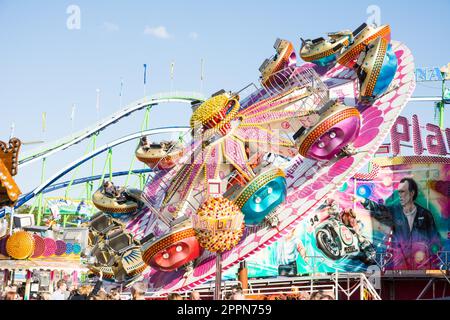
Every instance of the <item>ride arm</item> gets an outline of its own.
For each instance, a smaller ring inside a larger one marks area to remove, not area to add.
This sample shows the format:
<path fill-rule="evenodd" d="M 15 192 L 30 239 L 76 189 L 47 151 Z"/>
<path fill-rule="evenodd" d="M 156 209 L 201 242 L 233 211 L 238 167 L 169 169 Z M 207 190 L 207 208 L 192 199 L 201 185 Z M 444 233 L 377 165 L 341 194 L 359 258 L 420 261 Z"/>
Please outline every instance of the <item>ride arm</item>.
<path fill-rule="evenodd" d="M 95 284 L 94 288 L 93 289 L 89 295 L 90 298 L 96 296 L 100 290 L 102 286 L 103 282 L 100 278 Z"/>
<path fill-rule="evenodd" d="M 103 282 L 103 273 L 104 272 L 100 271 L 100 276 L 95 285 L 93 289 L 89 295 L 89 298 L 96 296 L 100 290 L 102 286 Z"/>

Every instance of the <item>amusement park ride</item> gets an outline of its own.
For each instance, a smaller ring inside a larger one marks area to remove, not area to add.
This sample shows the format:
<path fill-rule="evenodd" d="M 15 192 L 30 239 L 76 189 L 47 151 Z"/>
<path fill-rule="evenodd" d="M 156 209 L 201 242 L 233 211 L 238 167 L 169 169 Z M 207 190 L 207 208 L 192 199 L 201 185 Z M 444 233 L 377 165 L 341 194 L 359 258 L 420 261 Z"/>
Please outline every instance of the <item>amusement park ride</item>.
<path fill-rule="evenodd" d="M 148 166 L 141 174 L 150 173 L 141 190 L 104 183 L 92 196 L 93 205 L 99 210 L 88 222 L 89 233 L 87 246 L 82 248 L 87 267 L 94 273 L 112 281 L 129 284 L 144 277 L 153 291 L 162 294 L 173 291 L 191 289 L 221 274 L 221 269 L 226 270 L 289 233 L 301 220 L 320 206 L 329 194 L 337 190 L 372 159 L 411 96 L 415 87 L 413 55 L 405 45 L 392 40 L 390 26 L 384 25 L 377 27 L 363 24 L 354 31 L 346 30 L 329 34 L 327 39 L 321 38 L 303 40 L 298 56 L 292 43 L 278 38 L 274 45 L 275 55 L 265 60 L 260 68 L 260 87 L 248 96 L 241 98 L 241 91 L 220 90 L 207 99 L 189 97 L 193 110 L 189 127 L 178 128 L 183 135 L 179 141 L 150 142 L 145 137 L 135 151 L 136 158 Z M 20 141 L 12 139 L 9 148 L 1 143 L 0 171 L 1 175 L 0 206 L 20 205 L 49 188 L 61 176 L 76 167 L 54 176 L 19 200 L 20 191 L 12 178 L 17 172 Z M 50 155 L 71 145 L 56 145 L 43 153 L 22 159 L 22 165 Z M 110 144 L 94 150 L 77 162 L 84 163 L 104 151 L 110 151 L 114 145 Z M 96 134 L 101 129 L 97 127 L 76 137 L 71 144 Z M 157 99 L 140 101 L 132 110 L 138 110 L 158 103 Z M 119 143 L 152 134 L 152 129 L 123 138 Z M 110 120 L 109 124 L 125 116 L 126 112 Z M 97 178 L 103 182 L 108 178 L 104 173 Z M 297 56 L 307 62 L 299 65 Z M 27 255 L 13 258 L 29 258 L 32 254 Z"/>
<path fill-rule="evenodd" d="M 13 206 L 18 199 L 21 193 L 19 188 L 13 178 L 17 174 L 18 164 L 18 156 L 21 145 L 21 143 L 19 139 L 14 138 L 9 141 L 9 147 L 4 142 L 0 141 L 0 181 L 1 185 L 0 192 L 0 206 Z"/>

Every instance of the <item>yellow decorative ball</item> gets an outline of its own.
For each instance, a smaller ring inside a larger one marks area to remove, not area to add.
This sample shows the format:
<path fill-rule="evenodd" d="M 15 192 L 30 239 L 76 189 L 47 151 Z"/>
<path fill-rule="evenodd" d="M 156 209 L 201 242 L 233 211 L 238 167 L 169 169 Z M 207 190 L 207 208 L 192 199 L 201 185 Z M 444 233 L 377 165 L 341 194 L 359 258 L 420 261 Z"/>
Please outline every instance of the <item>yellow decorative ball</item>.
<path fill-rule="evenodd" d="M 222 252 L 230 250 L 236 246 L 242 237 L 244 228 L 244 216 L 237 205 L 230 200 L 222 197 L 208 199 L 198 210 L 196 215 L 193 216 L 193 226 L 196 232 L 196 236 L 201 246 L 211 252 Z"/>
<path fill-rule="evenodd" d="M 210 120 L 214 117 L 221 113 L 229 99 L 225 94 L 221 94 L 211 98 L 202 103 L 194 112 L 191 118 L 190 123 L 192 128 L 194 128 L 196 123 L 204 124 Z"/>
<path fill-rule="evenodd" d="M 15 259 L 22 260 L 26 259 L 32 256 L 33 252 L 34 252 L 35 242 L 32 234 L 28 232 L 24 231 L 19 231 L 10 236 L 7 241 L 6 245 L 6 249 L 9 256 Z"/>

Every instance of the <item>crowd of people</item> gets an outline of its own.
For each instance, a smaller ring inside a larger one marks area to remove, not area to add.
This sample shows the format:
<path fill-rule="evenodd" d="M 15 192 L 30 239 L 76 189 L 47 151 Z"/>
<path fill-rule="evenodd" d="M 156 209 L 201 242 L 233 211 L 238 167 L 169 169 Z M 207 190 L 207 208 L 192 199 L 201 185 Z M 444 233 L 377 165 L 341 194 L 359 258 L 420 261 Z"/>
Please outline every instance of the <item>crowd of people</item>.
<path fill-rule="evenodd" d="M 59 280 L 56 285 L 56 289 L 51 293 L 46 291 L 37 293 L 33 293 L 27 298 L 30 300 L 120 300 L 120 296 L 118 288 L 112 288 L 107 292 L 102 286 L 102 281 L 100 280 L 95 283 L 95 285 L 89 285 L 73 286 L 69 289 L 66 280 Z M 24 300 L 25 292 L 25 286 L 13 286 L 15 285 L 6 287 L 2 293 L 0 293 L 0 299 L 5 300 Z"/>
<path fill-rule="evenodd" d="M 247 300 L 245 296 L 241 287 L 239 286 L 234 286 L 231 290 L 226 292 L 223 296 L 224 301 L 225 300 Z M 202 300 L 200 294 L 200 292 L 194 290 L 190 292 L 188 297 L 184 298 L 181 294 L 177 293 L 170 293 L 167 297 L 168 300 Z"/>
<path fill-rule="evenodd" d="M 66 281 L 62 279 L 56 282 L 56 287 L 53 293 L 45 292 L 35 293 L 28 297 L 29 300 L 122 300 L 119 287 L 105 289 L 103 285 L 102 279 L 97 280 L 94 285 L 88 284 L 84 284 L 77 286 L 72 285 L 69 289 Z M 260 298 L 264 300 L 335 300 L 331 295 L 323 291 L 318 291 L 311 294 L 305 292 L 294 291 L 289 293 L 266 295 Z M 7 286 L 4 291 L 0 293 L 0 300 L 24 300 L 25 291 L 25 287 L 23 286 Z M 145 294 L 147 290 L 147 285 L 143 282 L 137 282 L 131 286 L 130 290 L 131 296 L 131 300 L 146 300 Z M 250 300 L 244 294 L 243 289 L 237 285 L 223 293 L 223 300 Z M 174 292 L 167 295 L 166 300 L 202 300 L 200 292 L 193 290 L 185 297 L 179 293 Z"/>
<path fill-rule="evenodd" d="M 264 300 L 334 300 L 333 296 L 321 290 L 314 292 L 311 295 L 308 291 L 298 292 L 288 293 L 269 295 L 264 297 Z"/>
<path fill-rule="evenodd" d="M 69 289 L 66 281 L 61 279 L 62 280 L 57 281 L 55 290 L 51 293 L 47 292 L 34 293 L 27 299 L 32 300 L 122 300 L 119 288 L 111 288 L 107 289 L 103 287 L 103 283 L 100 278 L 94 285 L 86 284 L 78 286 L 73 286 Z M 25 288 L 22 284 L 21 286 L 12 285 L 6 287 L 0 294 L 0 300 L 24 300 L 25 292 Z M 145 295 L 147 288 L 146 284 L 143 282 L 137 282 L 130 288 L 131 300 L 146 300 Z M 186 300 L 178 293 L 172 293 L 167 296 L 167 300 Z M 201 300 L 199 292 L 195 291 L 192 291 L 187 300 Z"/>

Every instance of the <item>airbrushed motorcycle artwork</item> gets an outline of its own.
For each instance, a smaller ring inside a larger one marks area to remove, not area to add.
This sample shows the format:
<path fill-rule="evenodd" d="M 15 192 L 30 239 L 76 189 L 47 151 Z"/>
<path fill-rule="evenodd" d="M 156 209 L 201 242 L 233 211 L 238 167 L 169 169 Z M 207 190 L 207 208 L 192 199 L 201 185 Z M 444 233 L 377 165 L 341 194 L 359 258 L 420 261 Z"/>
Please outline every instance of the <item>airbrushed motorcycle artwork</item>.
<path fill-rule="evenodd" d="M 361 233 L 356 216 L 352 209 L 340 210 L 327 199 L 327 205 L 320 206 L 318 210 L 326 210 L 325 216 L 321 215 L 320 220 L 317 213 L 310 219 L 311 223 L 311 227 L 315 227 L 315 235 L 317 246 L 327 257 L 333 260 L 337 260 L 345 257 L 356 258 L 368 265 L 376 264 L 376 250 L 372 243 L 365 237 Z"/>
<path fill-rule="evenodd" d="M 152 290 L 161 293 L 192 288 L 212 278 L 216 274 L 214 252 L 222 252 L 222 265 L 225 270 L 289 233 L 298 223 L 322 204 L 326 196 L 336 190 L 357 172 L 373 157 L 414 90 L 415 85 L 413 57 L 406 46 L 391 39 L 389 25 L 377 27 L 364 24 L 353 31 L 346 30 L 329 34 L 329 39 L 303 40 L 298 56 L 292 43 L 278 38 L 274 45 L 275 55 L 265 60 L 260 68 L 260 87 L 243 97 L 244 90 L 218 91 L 205 101 L 193 106 L 189 132 L 179 141 L 150 142 L 143 138 L 135 156 L 153 170 L 142 192 L 124 189 L 126 194 L 111 192 L 107 185 L 93 196 L 96 206 L 113 220 L 99 214 L 91 222 L 91 242 L 88 266 L 95 272 L 101 269 L 114 281 L 131 282 L 138 275 L 146 278 Z M 316 237 L 318 246 L 330 259 L 352 256 L 373 264 L 375 251 L 368 241 L 348 222 L 350 213 L 340 214 L 334 211 L 335 216 L 317 225 Z M 307 62 L 298 65 L 297 56 Z M 134 258 L 127 260 L 126 253 Z"/>

